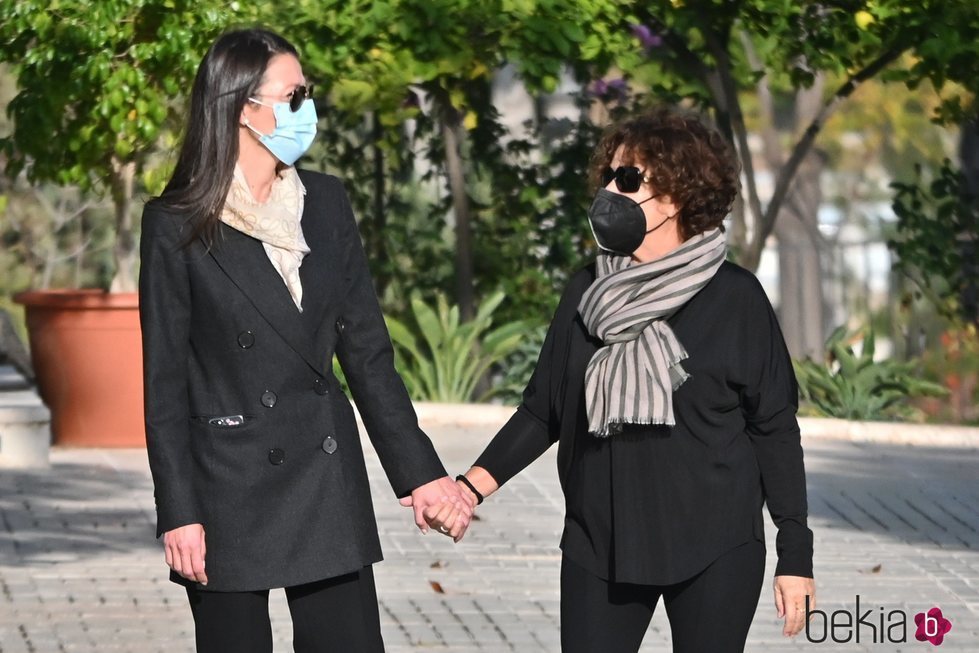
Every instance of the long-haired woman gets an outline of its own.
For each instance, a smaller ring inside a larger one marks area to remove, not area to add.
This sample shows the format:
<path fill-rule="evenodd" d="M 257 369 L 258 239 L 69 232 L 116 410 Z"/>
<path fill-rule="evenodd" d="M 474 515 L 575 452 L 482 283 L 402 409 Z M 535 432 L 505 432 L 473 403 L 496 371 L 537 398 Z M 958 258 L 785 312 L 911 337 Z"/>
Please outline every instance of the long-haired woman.
<path fill-rule="evenodd" d="M 432 504 L 465 502 L 420 428 L 403 384 L 393 367 L 392 351 L 349 202 L 339 179 L 294 168 L 316 135 L 316 111 L 295 48 L 283 38 L 263 29 L 228 32 L 211 45 L 196 74 L 182 148 L 171 179 L 162 195 L 146 205 L 142 222 L 140 304 L 143 343 L 147 449 L 155 488 L 158 523 L 172 580 L 185 585 L 195 621 L 198 651 L 271 652 L 268 590 L 284 587 L 293 619 L 295 651 L 383 651 L 372 567 L 382 556 L 354 413 L 331 370 L 336 354 L 395 494 L 414 505 L 418 527 L 427 527 L 420 511 Z M 466 502 L 453 534 L 459 535 L 471 513 Z"/>

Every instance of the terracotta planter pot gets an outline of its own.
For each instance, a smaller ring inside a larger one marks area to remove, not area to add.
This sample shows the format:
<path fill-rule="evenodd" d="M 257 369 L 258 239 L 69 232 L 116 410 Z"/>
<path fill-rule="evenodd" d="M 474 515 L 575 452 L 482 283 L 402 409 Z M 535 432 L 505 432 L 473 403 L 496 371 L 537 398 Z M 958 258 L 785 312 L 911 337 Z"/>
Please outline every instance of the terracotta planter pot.
<path fill-rule="evenodd" d="M 25 306 L 33 364 L 41 396 L 52 412 L 52 431 L 55 444 L 84 447 L 145 447 L 142 387 L 142 358 L 137 293 L 108 293 L 96 290 L 25 291 L 15 296 L 13 300 Z"/>

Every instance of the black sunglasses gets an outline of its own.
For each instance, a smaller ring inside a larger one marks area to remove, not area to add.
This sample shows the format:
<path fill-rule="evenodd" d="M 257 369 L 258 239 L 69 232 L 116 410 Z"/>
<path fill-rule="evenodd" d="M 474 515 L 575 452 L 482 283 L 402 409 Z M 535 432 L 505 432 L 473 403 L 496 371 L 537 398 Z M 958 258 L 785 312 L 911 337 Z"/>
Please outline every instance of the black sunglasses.
<path fill-rule="evenodd" d="M 307 86 L 301 85 L 295 88 L 289 100 L 289 104 L 290 110 L 294 113 L 300 109 L 305 100 L 311 97 L 312 93 L 312 85 Z"/>
<path fill-rule="evenodd" d="M 288 103 L 291 112 L 295 113 L 301 108 L 306 99 L 311 97 L 313 86 L 311 85 L 307 86 L 302 85 L 295 87 L 289 98 Z M 255 94 L 256 97 L 267 97 L 261 94 Z"/>
<path fill-rule="evenodd" d="M 613 170 L 611 167 L 606 167 L 602 174 L 603 186 L 607 186 L 614 178 L 618 191 L 625 193 L 632 193 L 637 192 L 640 188 L 642 183 L 649 182 L 651 178 L 644 175 L 642 171 L 637 167 L 633 166 L 621 166 Z"/>

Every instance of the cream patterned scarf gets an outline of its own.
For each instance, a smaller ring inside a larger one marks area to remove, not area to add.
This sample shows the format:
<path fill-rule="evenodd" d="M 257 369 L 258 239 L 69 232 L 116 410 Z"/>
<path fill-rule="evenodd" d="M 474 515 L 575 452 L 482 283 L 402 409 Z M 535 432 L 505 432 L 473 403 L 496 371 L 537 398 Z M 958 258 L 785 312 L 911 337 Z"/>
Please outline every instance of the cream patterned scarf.
<path fill-rule="evenodd" d="M 261 203 L 255 201 L 240 166 L 236 165 L 232 182 L 220 220 L 233 228 L 262 242 L 268 258 L 285 283 L 298 310 L 302 311 L 302 288 L 299 271 L 303 258 L 310 250 L 304 238 L 300 223 L 303 212 L 305 189 L 294 167 L 288 167 L 281 171 L 275 180 L 268 201 Z"/>
<path fill-rule="evenodd" d="M 596 279 L 583 296 L 578 308 L 588 332 L 605 342 L 604 346 L 596 351 L 586 369 L 585 380 L 589 431 L 600 437 L 606 437 L 621 430 L 621 424 L 650 424 L 675 425 L 672 394 L 689 376 L 680 363 L 689 356 L 666 320 L 695 295 L 711 280 L 725 259 L 726 248 L 724 235 L 718 228 L 690 238 L 675 250 L 656 260 L 643 264 L 631 265 L 629 256 L 598 255 Z"/>

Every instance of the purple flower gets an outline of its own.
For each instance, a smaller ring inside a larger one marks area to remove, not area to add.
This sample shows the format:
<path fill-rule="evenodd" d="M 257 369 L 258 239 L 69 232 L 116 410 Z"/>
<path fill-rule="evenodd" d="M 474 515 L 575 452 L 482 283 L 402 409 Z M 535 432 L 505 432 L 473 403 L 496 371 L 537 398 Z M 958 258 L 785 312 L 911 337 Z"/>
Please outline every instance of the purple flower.
<path fill-rule="evenodd" d="M 607 84 L 609 92 L 617 94 L 621 96 L 627 94 L 628 88 L 626 81 L 622 78 L 618 78 L 610 81 Z"/>
<path fill-rule="evenodd" d="M 640 42 L 645 51 L 662 46 L 663 40 L 659 34 L 654 34 L 648 26 L 640 24 L 633 24 L 631 27 L 631 32 Z"/>
<path fill-rule="evenodd" d="M 628 85 L 625 79 L 620 78 L 609 80 L 599 79 L 592 82 L 589 91 L 592 95 L 601 99 L 606 102 L 613 101 L 624 101 L 628 96 Z"/>
<path fill-rule="evenodd" d="M 401 103 L 401 107 L 405 109 L 420 108 L 420 101 L 418 95 L 414 92 L 409 90 Z"/>

